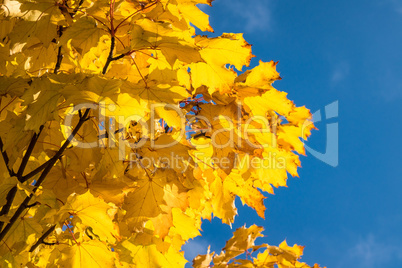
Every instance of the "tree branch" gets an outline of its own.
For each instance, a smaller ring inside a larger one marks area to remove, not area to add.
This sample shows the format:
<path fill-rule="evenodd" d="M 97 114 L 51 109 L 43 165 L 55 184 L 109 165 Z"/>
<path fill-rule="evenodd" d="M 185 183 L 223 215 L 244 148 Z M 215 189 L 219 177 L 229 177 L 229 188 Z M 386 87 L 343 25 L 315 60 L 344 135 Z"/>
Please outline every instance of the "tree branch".
<path fill-rule="evenodd" d="M 121 55 L 114 57 L 110 60 L 114 61 L 122 58 L 127 55 L 125 54 L 121 54 Z"/>
<path fill-rule="evenodd" d="M 63 58 L 63 54 L 61 52 L 61 46 L 59 46 L 58 51 L 57 57 L 57 61 L 54 69 L 54 74 L 57 74 L 61 66 L 61 63 Z"/>
<path fill-rule="evenodd" d="M 153 6 L 154 5 L 155 5 L 161 1 L 159 0 L 157 0 L 153 2 L 150 2 L 148 6 L 141 6 L 141 9 L 136 11 L 137 12 L 135 12 L 128 16 L 119 23 L 115 28 L 116 31 L 125 21 L 126 21 L 138 13 L 144 10 L 145 9 L 146 9 Z"/>
<path fill-rule="evenodd" d="M 30 143 L 26 152 L 23 158 L 17 173 L 16 175 L 18 180 L 22 183 L 22 175 L 28 162 L 39 136 L 43 129 L 43 124 L 40 128 L 38 133 L 34 133 L 31 139 Z M 8 193 L 6 199 L 6 204 L 5 204 L 0 212 L 0 216 L 7 215 L 10 209 L 15 197 L 17 190 L 17 186 L 14 186 Z M 0 231 L 2 230 L 4 223 L 5 222 L 0 221 Z M 6 157 L 5 160 L 7 159 L 8 162 L 8 157 Z"/>
<path fill-rule="evenodd" d="M 3 240 L 6 235 L 25 209 L 27 208 L 28 204 L 36 192 L 39 187 L 43 182 L 46 177 L 56 162 L 60 157 L 73 139 L 85 121 L 89 119 L 88 115 L 90 110 L 91 109 L 87 108 L 84 114 L 80 119 L 76 126 L 68 138 L 53 158 L 49 162 L 36 182 L 33 189 L 31 194 L 25 198 L 12 217 L 9 222 L 0 234 L 0 241 Z"/>
<path fill-rule="evenodd" d="M 56 64 L 54 70 L 54 74 L 56 74 L 59 72 L 63 58 L 62 49 L 61 44 L 58 48 L 58 51 Z M 83 4 L 84 0 L 80 0 L 77 7 L 75 8 L 71 14 L 67 11 L 65 12 L 69 14 L 67 15 L 72 17 L 70 18 L 73 18 L 80 7 Z M 64 27 L 60 25 L 59 27 L 58 25 L 57 33 L 59 38 L 61 37 L 65 28 Z M 63 9 L 64 7 L 60 5 L 59 4 L 59 8 L 62 12 L 64 15 Z M 66 6 L 66 1 L 63 1 Z"/>
<path fill-rule="evenodd" d="M 0 216 L 7 215 L 12 205 L 12 203 L 14 199 L 17 192 L 17 186 L 14 186 L 8 193 L 6 199 L 6 204 L 3 206 L 1 211 L 0 212 Z M 0 231 L 2 230 L 4 223 L 5 222 L 0 221 Z"/>
<path fill-rule="evenodd" d="M 33 252 L 39 245 L 43 243 L 46 244 L 54 244 L 52 243 L 48 243 L 44 242 L 44 238 L 45 240 L 55 229 L 56 225 L 54 225 L 51 227 L 43 234 L 42 235 L 36 243 L 30 248 L 29 252 Z"/>
<path fill-rule="evenodd" d="M 103 69 L 102 74 L 105 74 L 110 64 L 113 59 L 113 52 L 115 44 L 115 37 L 113 36 L 111 36 L 111 44 L 109 54 L 107 60 Z"/>
<path fill-rule="evenodd" d="M 31 178 L 42 171 L 44 169 L 45 169 L 48 164 L 50 160 L 50 159 L 44 163 L 34 170 L 24 176 L 22 176 L 21 181 L 21 183 L 23 183 Z"/>
<path fill-rule="evenodd" d="M 31 139 L 30 143 L 26 152 L 23 158 L 17 173 L 16 175 L 18 180 L 21 182 L 22 182 L 22 177 L 23 173 L 31 155 L 35 145 L 42 131 L 44 126 L 42 125 L 41 125 L 38 133 L 34 133 Z"/>
<path fill-rule="evenodd" d="M 61 66 L 62 61 L 64 56 L 63 56 L 62 52 L 62 48 L 60 44 L 59 43 L 57 58 L 56 64 L 54 70 L 54 74 L 57 74 Z M 62 36 L 64 28 L 60 24 L 57 29 L 57 34 L 59 38 Z"/>
<path fill-rule="evenodd" d="M 3 143 L 1 137 L 0 138 L 0 150 L 4 161 L 10 176 L 10 177 L 15 176 L 15 174 L 13 170 L 8 165 L 9 163 L 9 159 L 7 154 L 4 150 L 3 152 Z"/>

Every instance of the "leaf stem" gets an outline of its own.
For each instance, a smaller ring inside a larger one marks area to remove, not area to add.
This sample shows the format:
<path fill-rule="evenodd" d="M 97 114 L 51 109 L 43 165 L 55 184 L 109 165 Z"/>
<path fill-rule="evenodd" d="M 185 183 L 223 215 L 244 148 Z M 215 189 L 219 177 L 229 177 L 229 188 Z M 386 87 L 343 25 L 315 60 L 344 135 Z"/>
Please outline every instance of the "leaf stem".
<path fill-rule="evenodd" d="M 22 213 L 27 208 L 28 204 L 33 197 L 39 187 L 43 182 L 46 177 L 56 162 L 61 156 L 81 127 L 85 121 L 89 119 L 88 115 L 90 110 L 91 109 L 87 108 L 84 114 L 80 119 L 76 126 L 68 138 L 53 158 L 49 162 L 36 182 L 33 189 L 31 194 L 25 198 L 16 211 L 10 220 L 10 221 L 2 231 L 0 234 L 0 241 L 3 240 L 6 235 Z"/>
<path fill-rule="evenodd" d="M 76 239 L 73 232 L 70 227 L 68 223 L 66 221 L 64 224 L 68 229 L 70 233 L 72 236 L 72 237 L 77 245 L 79 244 Z"/>
<path fill-rule="evenodd" d="M 115 0 L 111 0 L 110 3 L 110 21 L 111 29 L 110 29 L 112 37 L 116 36 L 115 35 L 115 29 L 113 24 L 114 16 L 114 8 Z"/>

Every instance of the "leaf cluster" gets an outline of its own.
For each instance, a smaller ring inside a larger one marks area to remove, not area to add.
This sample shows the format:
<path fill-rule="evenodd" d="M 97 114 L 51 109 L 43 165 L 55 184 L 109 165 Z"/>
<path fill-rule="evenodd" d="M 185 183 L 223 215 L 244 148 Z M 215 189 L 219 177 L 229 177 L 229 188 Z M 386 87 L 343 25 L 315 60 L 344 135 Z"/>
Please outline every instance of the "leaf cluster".
<path fill-rule="evenodd" d="M 273 193 L 275 187 L 286 186 L 287 174 L 295 176 L 300 165 L 299 154 L 304 154 L 303 142 L 314 128 L 309 110 L 304 107 L 298 107 L 282 93 L 271 86 L 279 77 L 275 62 L 260 62 L 256 68 L 242 72 L 252 59 L 251 47 L 240 34 L 227 33 L 215 38 L 196 35 L 194 26 L 203 31 L 213 31 L 206 14 L 199 9 L 199 4 L 211 5 L 212 0 L 28 0 L 5 0 L 1 2 L 0 25 L 0 263 L 3 267 L 151 267 L 183 267 L 186 262 L 181 248 L 188 240 L 200 235 L 202 220 L 217 217 L 227 224 L 232 224 L 237 213 L 234 200 L 238 197 L 264 218 L 263 192 Z M 297 261 L 302 254 L 302 246 L 289 247 L 285 242 L 278 247 L 265 245 L 255 246 L 253 241 L 262 234 L 259 226 L 237 229 L 220 255 L 209 253 L 194 259 L 194 267 L 209 267 L 212 261 L 217 267 L 309 267 Z M 237 257 L 259 251 L 258 255 L 244 260 Z"/>

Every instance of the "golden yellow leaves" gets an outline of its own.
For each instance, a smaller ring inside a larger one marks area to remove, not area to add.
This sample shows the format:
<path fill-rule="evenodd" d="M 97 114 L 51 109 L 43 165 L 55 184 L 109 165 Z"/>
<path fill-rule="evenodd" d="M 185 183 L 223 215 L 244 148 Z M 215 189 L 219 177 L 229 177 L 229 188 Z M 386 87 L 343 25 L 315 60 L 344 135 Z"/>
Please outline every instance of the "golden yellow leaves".
<path fill-rule="evenodd" d="M 221 253 L 217 255 L 213 252 L 202 255 L 197 256 L 193 261 L 193 268 L 205 268 L 210 266 L 211 260 L 214 267 L 260 267 L 258 268 L 268 267 L 272 268 L 277 267 L 282 268 L 311 267 L 306 264 L 298 261 L 302 255 L 304 247 L 296 245 L 296 244 L 291 247 L 284 241 L 277 247 L 264 244 L 255 247 L 255 241 L 258 237 L 262 237 L 263 228 L 253 225 L 248 228 L 244 227 L 239 228 L 233 233 L 233 237 L 227 242 Z M 248 255 L 256 251 L 261 251 L 261 249 L 266 249 L 262 252 L 259 252 L 256 258 L 254 257 L 243 259 L 235 259 L 236 257 L 245 253 Z M 320 268 L 316 263 L 313 268 Z"/>
<path fill-rule="evenodd" d="M 82 1 L 16 1 L 4 1 L 0 18 L 0 131 L 2 153 L 0 190 L 1 196 L 7 196 L 17 187 L 16 198 L 10 201 L 1 198 L 0 206 L 10 205 L 10 214 L 0 217 L 1 221 L 7 222 L 26 196 L 32 194 L 32 203 L 25 204 L 24 215 L 14 222 L 13 232 L 0 247 L 3 258 L 9 265 L 25 264 L 30 267 L 68 266 L 109 267 L 183 267 L 186 261 L 181 248 L 186 241 L 200 235 L 202 220 L 217 216 L 226 224 L 232 224 L 237 213 L 235 202 L 236 197 L 265 217 L 264 192 L 273 193 L 273 187 L 286 186 L 287 173 L 297 177 L 298 155 L 305 153 L 302 140 L 308 137 L 312 128 L 310 111 L 304 107 L 296 107 L 284 93 L 273 88 L 272 83 L 280 78 L 275 62 L 261 62 L 258 66 L 239 75 L 244 66 L 249 66 L 252 56 L 251 47 L 240 34 L 226 33 L 219 37 L 196 36 L 193 25 L 203 31 L 212 31 L 207 15 L 200 10 L 198 4 L 211 5 L 212 0 Z M 216 267 L 252 266 L 272 268 L 275 263 L 284 267 L 299 267 L 300 247 L 289 248 L 285 243 L 275 247 L 264 245 L 266 251 L 249 260 L 235 260 L 241 253 L 254 252 L 263 247 L 254 245 L 254 240 L 261 235 L 261 227 L 254 226 L 237 230 L 220 255 L 209 253 L 194 260 L 194 267 L 207 267 L 213 261 Z M 41 128 L 41 133 L 33 149 L 28 147 Z M 16 178 L 14 174 L 21 166 L 27 164 L 23 174 Z M 44 173 L 45 179 L 38 189 L 33 186 Z M 29 247 L 36 243 L 37 247 L 31 255 Z M 83 114 L 87 108 L 91 109 L 85 118 Z"/>
<path fill-rule="evenodd" d="M 195 219 L 185 214 L 178 208 L 173 208 L 172 211 L 172 215 L 174 228 L 170 230 L 171 232 L 176 233 L 180 235 L 184 241 L 186 241 L 197 236 L 201 235 L 199 231 L 199 227 Z"/>
<path fill-rule="evenodd" d="M 116 212 L 114 206 L 106 203 L 100 198 L 95 198 L 89 191 L 84 194 L 78 195 L 73 195 L 68 198 L 67 202 L 58 212 L 61 218 L 65 217 L 65 212 L 74 217 L 72 218 L 75 223 L 78 217 L 82 224 L 86 226 L 90 226 L 95 234 L 103 241 L 108 241 L 113 243 L 119 235 L 116 225 L 112 221 L 113 217 Z"/>
<path fill-rule="evenodd" d="M 36 220 L 25 217 L 18 220 L 11 230 L 8 236 L 4 238 L 4 239 L 0 244 L 0 252 L 2 256 L 8 253 L 9 249 L 7 248 L 12 248 L 12 253 L 16 255 L 27 250 L 35 243 L 37 239 L 41 235 L 42 227 Z"/>
<path fill-rule="evenodd" d="M 100 267 L 98 268 L 107 267 L 113 267 L 115 260 L 113 254 L 109 248 L 105 244 L 100 241 L 96 240 L 92 240 L 90 241 L 81 243 L 73 245 L 74 246 L 63 248 L 65 249 L 61 251 L 61 255 L 57 262 L 58 265 L 62 267 Z"/>
<path fill-rule="evenodd" d="M 276 264 L 279 268 L 294 267 L 310 267 L 306 263 L 302 263 L 298 261 L 302 255 L 304 246 L 293 245 L 293 247 L 288 246 L 285 239 L 279 246 L 280 247 L 266 245 L 266 249 L 263 253 L 258 253 L 257 258 L 254 259 L 254 264 L 258 267 L 270 267 Z M 314 264 L 314 268 L 319 268 L 318 264 Z"/>
<path fill-rule="evenodd" d="M 156 217 L 161 214 L 171 213 L 172 208 L 187 208 L 187 197 L 186 190 L 178 179 L 176 173 L 170 170 L 166 171 L 158 170 L 154 173 L 152 173 L 145 168 L 137 174 L 131 175 L 133 179 L 136 183 L 137 189 L 127 195 L 123 208 L 127 211 L 125 217 L 128 221 L 139 222 Z M 158 226 L 159 229 L 162 226 Z"/>
<path fill-rule="evenodd" d="M 182 252 L 176 252 L 169 242 L 153 237 L 148 232 L 133 236 L 130 240 L 126 240 L 117 246 L 117 251 L 119 254 L 121 267 L 132 267 L 132 266 L 149 268 L 158 267 L 167 267 L 172 268 L 179 267 L 183 267 L 187 261 L 185 260 Z"/>
<path fill-rule="evenodd" d="M 90 49 L 97 46 L 100 39 L 102 35 L 107 35 L 107 32 L 98 27 L 97 22 L 93 19 L 89 17 L 82 17 L 72 24 L 72 26 L 67 28 L 60 39 L 60 43 L 67 48 L 68 42 L 72 42 L 70 44 L 79 54 L 83 55 L 87 53 Z"/>
<path fill-rule="evenodd" d="M 211 5 L 212 0 L 208 1 L 192 0 L 177 0 L 178 4 L 177 8 L 182 15 L 186 21 L 190 22 L 203 31 L 208 31 L 213 32 L 213 30 L 208 21 L 208 15 L 207 15 L 200 10 L 196 5 L 197 4 L 207 4 Z"/>
<path fill-rule="evenodd" d="M 226 65 L 232 65 L 236 67 L 236 69 L 241 70 L 244 65 L 248 66 L 250 61 L 253 56 L 251 53 L 251 46 L 243 39 L 242 34 L 224 34 L 220 37 L 215 38 L 197 37 L 195 40 L 197 45 L 201 47 L 201 56 L 205 62 L 193 63 L 190 65 L 193 84 L 195 89 L 203 85 L 208 87 L 208 91 L 211 95 L 217 91 L 221 93 L 229 93 L 232 91 L 236 74 L 231 68 L 227 68 Z"/>

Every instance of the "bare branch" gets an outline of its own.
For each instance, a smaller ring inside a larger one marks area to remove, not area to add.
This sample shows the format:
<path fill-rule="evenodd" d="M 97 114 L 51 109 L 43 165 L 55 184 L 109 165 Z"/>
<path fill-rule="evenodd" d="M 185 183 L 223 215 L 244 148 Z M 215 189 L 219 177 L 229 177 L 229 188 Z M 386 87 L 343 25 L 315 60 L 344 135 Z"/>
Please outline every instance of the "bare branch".
<path fill-rule="evenodd" d="M 39 131 L 38 133 L 34 133 L 31 139 L 30 143 L 26 152 L 23 158 L 17 173 L 16 175 L 19 181 L 21 182 L 23 173 L 31 155 L 35 145 L 42 131 L 44 126 L 40 126 Z"/>
<path fill-rule="evenodd" d="M 106 62 L 103 69 L 102 74 L 105 74 L 110 64 L 113 59 L 113 52 L 115 44 L 115 38 L 113 35 L 111 38 L 111 44 L 109 54 Z"/>
<path fill-rule="evenodd" d="M 13 170 L 8 166 L 9 162 L 9 159 L 7 154 L 4 150 L 3 152 L 3 143 L 1 137 L 0 140 L 0 150 L 4 161 L 10 176 L 15 176 L 15 174 Z"/>
<path fill-rule="evenodd" d="M 71 142 L 85 121 L 89 120 L 89 116 L 90 109 L 88 108 L 80 119 L 76 126 L 68 138 L 63 145 L 56 154 L 56 155 L 52 157 L 48 164 L 43 171 L 41 175 L 36 182 L 33 189 L 31 194 L 25 198 L 12 217 L 9 222 L 0 234 L 0 241 L 4 238 L 14 224 L 26 208 L 27 208 L 28 204 L 36 192 L 39 187 L 43 182 L 46 177 L 56 162 L 60 157 Z"/>
<path fill-rule="evenodd" d="M 33 252 L 39 245 L 43 243 L 44 244 L 49 245 L 53 245 L 56 243 L 50 243 L 44 242 L 44 238 L 45 240 L 55 229 L 56 225 L 54 225 L 51 227 L 44 233 L 43 234 L 35 244 L 30 248 L 29 252 Z"/>
<path fill-rule="evenodd" d="M 17 190 L 17 186 L 14 186 L 8 193 L 6 199 L 6 204 L 3 206 L 1 211 L 0 212 L 0 216 L 7 215 L 12 205 L 12 203 L 15 197 Z M 0 221 L 0 231 L 2 230 L 4 223 L 5 222 Z"/>

